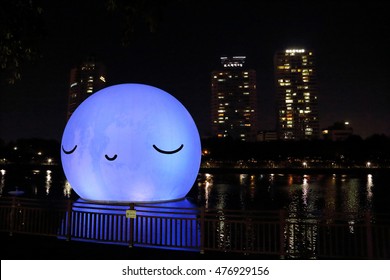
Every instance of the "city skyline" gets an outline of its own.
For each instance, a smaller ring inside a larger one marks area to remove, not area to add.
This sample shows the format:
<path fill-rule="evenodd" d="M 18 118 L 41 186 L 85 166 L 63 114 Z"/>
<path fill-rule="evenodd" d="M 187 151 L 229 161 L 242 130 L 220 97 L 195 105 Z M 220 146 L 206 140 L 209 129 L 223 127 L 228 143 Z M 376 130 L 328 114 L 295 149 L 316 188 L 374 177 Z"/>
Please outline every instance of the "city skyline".
<path fill-rule="evenodd" d="M 319 89 L 319 112 L 321 129 L 343 120 L 349 121 L 355 133 L 365 138 L 376 133 L 390 134 L 388 103 L 390 105 L 387 82 L 389 58 L 384 55 L 390 47 L 384 35 L 389 28 L 389 21 L 382 3 L 373 1 L 365 6 L 354 2 L 332 3 L 320 3 L 315 7 L 304 1 L 293 2 L 279 1 L 272 3 L 252 3 L 248 1 L 217 1 L 194 3 L 180 2 L 173 5 L 168 4 L 163 10 L 163 17 L 156 33 L 136 32 L 127 48 L 121 46 L 123 23 L 121 16 L 116 17 L 105 10 L 104 1 L 70 1 L 61 4 L 47 3 L 43 6 L 48 36 L 41 43 L 42 58 L 23 66 L 22 80 L 11 86 L 1 86 L 0 138 L 6 141 L 34 137 L 60 139 L 65 126 L 69 71 L 78 61 L 91 53 L 106 63 L 109 83 L 143 83 L 152 85 L 167 91 L 179 99 L 192 115 L 202 135 L 210 135 L 210 73 L 219 65 L 219 56 L 246 55 L 249 66 L 257 72 L 259 130 L 274 130 L 276 125 L 275 109 L 276 93 L 274 82 L 273 57 L 275 52 L 288 48 L 305 48 L 314 50 L 317 58 Z"/>

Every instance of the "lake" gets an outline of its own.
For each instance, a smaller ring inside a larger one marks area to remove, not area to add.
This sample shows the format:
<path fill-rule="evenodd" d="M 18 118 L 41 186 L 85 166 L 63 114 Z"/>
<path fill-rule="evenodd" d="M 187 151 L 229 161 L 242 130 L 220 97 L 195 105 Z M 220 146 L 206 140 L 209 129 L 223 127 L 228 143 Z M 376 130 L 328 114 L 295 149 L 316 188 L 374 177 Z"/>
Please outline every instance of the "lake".
<path fill-rule="evenodd" d="M 390 213 L 390 174 L 385 172 L 366 174 L 265 174 L 255 173 L 250 174 L 220 173 L 211 174 L 207 173 L 200 173 L 188 196 L 196 205 L 208 208 L 251 210 L 277 210 L 284 209 L 290 212 L 363 212 L 369 211 L 377 213 Z M 19 168 L 3 168 L 0 172 L 0 196 L 11 196 L 10 191 L 23 191 L 22 196 L 29 197 L 53 199 L 72 198 L 77 199 L 78 197 L 66 179 L 60 167 L 56 166 L 47 166 L 39 169 Z"/>

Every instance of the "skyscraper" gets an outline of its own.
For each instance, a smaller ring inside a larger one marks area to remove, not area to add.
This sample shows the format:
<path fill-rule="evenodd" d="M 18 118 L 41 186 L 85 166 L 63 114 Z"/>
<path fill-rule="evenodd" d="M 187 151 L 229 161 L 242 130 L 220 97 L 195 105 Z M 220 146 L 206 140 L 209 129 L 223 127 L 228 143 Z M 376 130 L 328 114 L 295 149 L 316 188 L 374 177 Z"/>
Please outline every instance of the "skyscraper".
<path fill-rule="evenodd" d="M 96 59 L 92 57 L 88 57 L 78 66 L 71 69 L 70 74 L 70 85 L 69 89 L 68 100 L 67 119 L 69 119 L 72 114 L 79 105 L 88 97 L 93 93 L 105 87 L 106 85 L 106 71 L 105 66 L 101 63 L 94 60 Z"/>
<path fill-rule="evenodd" d="M 319 137 L 319 120 L 317 104 L 317 95 L 318 93 L 315 64 L 313 52 L 303 49 L 288 49 L 276 53 L 274 58 L 276 85 L 276 89 L 278 105 L 277 125 L 277 129 L 280 139 L 284 140 L 293 139 L 291 140 L 314 139 Z"/>
<path fill-rule="evenodd" d="M 216 70 L 212 72 L 211 83 L 212 96 L 211 105 L 212 129 L 213 136 L 221 137 L 230 137 L 244 141 L 251 141 L 255 140 L 257 131 L 256 86 L 256 71 L 244 67 L 246 56 L 235 56 L 233 57 L 220 57 L 222 66 L 220 70 Z"/>

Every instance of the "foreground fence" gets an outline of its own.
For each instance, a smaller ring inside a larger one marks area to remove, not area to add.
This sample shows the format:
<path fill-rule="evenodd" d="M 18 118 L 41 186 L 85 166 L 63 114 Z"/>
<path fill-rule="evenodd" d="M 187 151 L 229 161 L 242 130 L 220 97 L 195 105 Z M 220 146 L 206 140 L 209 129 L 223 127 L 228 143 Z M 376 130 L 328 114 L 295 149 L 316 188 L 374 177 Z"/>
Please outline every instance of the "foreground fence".
<path fill-rule="evenodd" d="M 0 198 L 0 232 L 52 236 L 63 239 L 122 244 L 129 246 L 139 246 L 198 251 L 202 253 L 209 251 L 216 251 L 266 255 L 284 258 L 317 259 L 390 259 L 390 215 L 373 215 L 369 213 L 323 213 L 315 215 L 311 213 L 288 213 L 284 211 L 239 211 L 190 207 L 180 207 L 133 204 L 129 205 L 116 205 L 94 204 L 77 201 L 65 200 L 60 201 L 13 198 Z"/>

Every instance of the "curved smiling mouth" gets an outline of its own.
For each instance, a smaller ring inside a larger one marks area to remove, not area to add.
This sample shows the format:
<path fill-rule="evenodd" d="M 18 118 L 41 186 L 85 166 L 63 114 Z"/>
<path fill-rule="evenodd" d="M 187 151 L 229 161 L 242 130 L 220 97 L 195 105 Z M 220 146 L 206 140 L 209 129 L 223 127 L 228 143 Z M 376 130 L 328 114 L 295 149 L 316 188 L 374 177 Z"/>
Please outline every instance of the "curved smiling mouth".
<path fill-rule="evenodd" d="M 105 158 L 110 161 L 114 161 L 117 157 L 117 154 L 116 154 L 112 157 L 107 156 L 109 155 L 105 155 Z"/>

